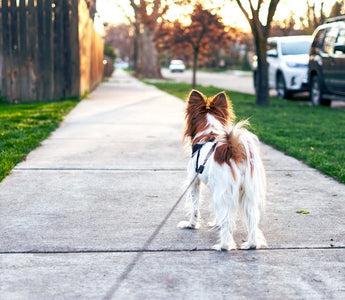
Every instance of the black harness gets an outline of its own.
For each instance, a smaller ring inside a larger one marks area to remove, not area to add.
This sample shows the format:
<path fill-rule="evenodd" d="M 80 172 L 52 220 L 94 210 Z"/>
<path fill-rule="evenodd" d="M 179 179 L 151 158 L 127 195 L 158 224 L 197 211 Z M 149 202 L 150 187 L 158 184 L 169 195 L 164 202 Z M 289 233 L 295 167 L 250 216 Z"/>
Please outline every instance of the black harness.
<path fill-rule="evenodd" d="M 213 138 L 204 143 L 199 143 L 195 144 L 192 148 L 192 158 L 197 153 L 196 163 L 195 170 L 197 173 L 202 174 L 202 173 L 204 169 L 204 165 L 200 165 L 199 167 L 199 161 L 200 151 L 203 146 L 207 143 L 210 142 L 214 142 L 215 140 L 215 138 Z M 214 143 L 208 154 L 209 157 L 213 151 L 214 151 L 217 144 L 218 143 Z"/>

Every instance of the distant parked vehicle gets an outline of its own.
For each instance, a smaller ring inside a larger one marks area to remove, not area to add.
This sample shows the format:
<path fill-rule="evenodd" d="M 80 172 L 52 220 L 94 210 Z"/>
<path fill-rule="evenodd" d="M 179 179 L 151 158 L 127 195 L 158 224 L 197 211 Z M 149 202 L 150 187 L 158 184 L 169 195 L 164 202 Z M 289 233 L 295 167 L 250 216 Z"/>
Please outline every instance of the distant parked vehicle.
<path fill-rule="evenodd" d="M 171 72 L 184 72 L 185 70 L 185 65 L 183 61 L 181 60 L 172 60 L 170 63 L 169 68 Z"/>
<path fill-rule="evenodd" d="M 326 24 L 319 26 L 315 31 L 313 35 L 313 40 L 310 52 L 308 74 L 310 85 L 310 99 L 313 105 L 323 105 L 328 106 L 331 104 L 331 100 L 345 100 L 345 16 L 328 19 Z"/>
<path fill-rule="evenodd" d="M 283 98 L 290 98 L 294 93 L 308 90 L 308 79 L 307 75 L 309 58 L 308 54 L 312 40 L 312 36 L 303 35 L 299 36 L 273 37 L 268 39 L 267 44 L 267 60 L 269 67 L 268 73 L 269 79 L 269 89 L 276 89 L 279 96 Z M 256 67 L 254 62 L 254 86 L 256 86 Z"/>

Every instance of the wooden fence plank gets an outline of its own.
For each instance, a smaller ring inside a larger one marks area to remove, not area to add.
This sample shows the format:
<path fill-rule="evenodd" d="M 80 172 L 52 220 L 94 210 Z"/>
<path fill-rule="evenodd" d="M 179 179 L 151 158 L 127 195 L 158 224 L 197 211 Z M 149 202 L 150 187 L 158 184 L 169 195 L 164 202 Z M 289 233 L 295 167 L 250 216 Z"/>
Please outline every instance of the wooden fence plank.
<path fill-rule="evenodd" d="M 69 16 L 70 30 L 69 29 L 70 34 L 69 38 L 71 38 L 69 42 L 71 46 L 70 63 L 71 76 L 72 80 L 72 84 L 70 94 L 73 97 L 78 97 L 80 92 L 80 70 L 79 63 L 80 59 L 79 54 L 79 50 L 78 27 L 79 20 L 78 15 L 78 1 L 70 0 L 70 12 Z"/>
<path fill-rule="evenodd" d="M 37 84 L 38 78 L 38 62 L 37 64 L 38 56 L 37 49 L 38 37 L 38 33 L 36 23 L 37 25 L 37 10 L 35 6 L 34 0 L 28 0 L 27 13 L 26 23 L 27 29 L 27 38 L 26 40 L 27 44 L 26 49 L 27 47 L 27 56 L 26 54 L 28 73 L 27 81 L 28 83 L 28 93 L 30 97 L 29 101 L 39 101 L 37 89 L 38 90 Z"/>
<path fill-rule="evenodd" d="M 1 39 L 2 47 L 0 51 L 3 55 L 2 82 L 2 94 L 8 102 L 26 102 L 56 100 L 71 97 L 79 97 L 86 91 L 91 91 L 103 79 L 103 42 L 101 38 L 95 31 L 85 0 L 14 0 L 4 1 L 0 0 L 2 33 Z"/>
<path fill-rule="evenodd" d="M 55 15 L 54 26 L 54 46 L 53 44 L 54 52 L 54 78 L 55 82 L 54 91 L 54 96 L 57 99 L 64 97 L 64 87 L 65 83 L 64 72 L 65 63 L 64 58 L 64 51 L 63 28 L 63 12 L 62 14 L 63 5 L 62 1 L 56 1 L 54 11 Z"/>
<path fill-rule="evenodd" d="M 10 5 L 11 5 L 10 10 L 10 21 L 11 39 L 10 43 L 11 47 L 10 52 L 11 50 L 10 57 L 12 67 L 10 71 L 10 83 L 9 88 L 12 95 L 12 102 L 18 102 L 20 97 L 20 88 L 18 89 L 19 86 L 18 81 L 18 74 L 19 72 L 18 67 L 20 62 L 18 58 L 19 47 L 18 38 L 18 11 L 16 5 L 16 0 L 11 0 Z"/>
<path fill-rule="evenodd" d="M 70 59 L 71 53 L 73 50 L 73 41 L 71 41 L 70 26 L 70 17 L 69 19 L 70 13 L 70 1 L 68 0 L 63 0 L 63 7 L 62 11 L 63 15 L 63 32 L 64 52 L 65 66 L 64 68 L 65 86 L 64 85 L 65 90 L 65 94 L 69 94 L 71 93 L 72 85 L 72 79 Z"/>
<path fill-rule="evenodd" d="M 37 62 L 36 60 L 37 66 L 37 80 L 36 82 L 38 94 L 38 99 L 43 100 L 44 98 L 44 75 L 43 71 L 44 59 L 44 27 L 43 22 L 44 18 L 43 1 L 45 0 L 37 0 L 36 13 L 37 11 L 37 31 L 38 37 Z"/>
<path fill-rule="evenodd" d="M 18 62 L 19 60 L 18 88 L 20 92 L 19 99 L 22 101 L 29 101 L 32 97 L 29 92 L 29 87 L 27 77 L 28 79 L 27 57 L 26 59 L 27 54 L 26 27 L 26 5 L 25 0 L 20 0 L 19 5 L 19 45 Z"/>
<path fill-rule="evenodd" d="M 0 95 L 1 97 L 2 83 L 2 76 L 3 58 L 3 29 L 2 24 L 3 26 L 2 13 L 2 9 L 0 9 L 0 27 L 1 27 L 0 34 Z M 2 7 L 2 0 L 0 0 L 0 8 Z"/>
<path fill-rule="evenodd" d="M 43 94 L 45 99 L 49 100 L 54 98 L 54 80 L 53 73 L 54 57 L 52 51 L 53 51 L 52 46 L 53 37 L 52 28 L 52 0 L 45 0 L 43 9 L 44 11 L 44 18 L 43 22 L 44 30 L 44 40 L 43 45 L 44 43 L 43 58 L 43 65 L 44 81 Z"/>
<path fill-rule="evenodd" d="M 3 56 L 2 78 L 2 95 L 8 95 L 9 91 L 9 87 L 8 86 L 9 82 L 8 78 L 11 67 L 10 54 L 10 36 L 9 15 L 8 1 L 3 1 L 2 4 L 2 25 L 3 51 L 2 50 Z"/>

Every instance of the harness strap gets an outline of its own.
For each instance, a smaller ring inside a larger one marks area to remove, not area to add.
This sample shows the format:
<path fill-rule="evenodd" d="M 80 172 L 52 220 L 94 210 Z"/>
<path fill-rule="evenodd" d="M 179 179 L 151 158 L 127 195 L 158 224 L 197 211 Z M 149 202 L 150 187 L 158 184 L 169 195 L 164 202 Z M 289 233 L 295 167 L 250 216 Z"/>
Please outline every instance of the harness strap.
<path fill-rule="evenodd" d="M 199 167 L 199 161 L 200 151 L 202 147 L 204 144 L 199 148 L 196 161 L 196 166 L 195 170 L 197 174 L 202 174 L 204 170 L 205 165 L 207 161 L 216 148 L 217 142 L 215 142 L 212 146 L 211 148 L 207 154 L 203 163 Z"/>

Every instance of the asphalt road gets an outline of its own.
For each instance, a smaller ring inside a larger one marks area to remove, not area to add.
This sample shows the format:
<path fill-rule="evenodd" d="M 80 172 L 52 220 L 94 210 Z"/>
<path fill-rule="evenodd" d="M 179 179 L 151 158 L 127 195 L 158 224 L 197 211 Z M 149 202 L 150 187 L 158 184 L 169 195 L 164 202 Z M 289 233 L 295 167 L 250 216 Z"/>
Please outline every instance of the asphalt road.
<path fill-rule="evenodd" d="M 197 72 L 197 84 L 206 85 L 212 85 L 220 88 L 237 91 L 245 93 L 254 94 L 255 92 L 253 82 L 252 73 L 251 71 L 247 71 L 229 70 L 229 71 L 217 73 L 213 73 L 200 71 Z M 192 83 L 192 70 L 187 70 L 182 73 L 172 73 L 167 69 L 162 69 L 162 73 L 163 77 L 169 79 L 173 80 L 177 82 L 181 82 Z M 309 93 L 299 93 L 294 96 L 293 101 L 299 101 L 305 103 L 309 103 Z M 332 107 L 340 108 L 345 109 L 345 101 L 332 101 Z M 275 96 L 277 95 L 275 90 L 270 90 L 270 96 Z"/>

